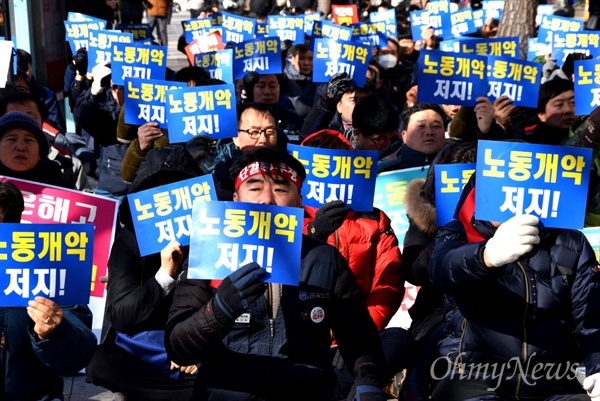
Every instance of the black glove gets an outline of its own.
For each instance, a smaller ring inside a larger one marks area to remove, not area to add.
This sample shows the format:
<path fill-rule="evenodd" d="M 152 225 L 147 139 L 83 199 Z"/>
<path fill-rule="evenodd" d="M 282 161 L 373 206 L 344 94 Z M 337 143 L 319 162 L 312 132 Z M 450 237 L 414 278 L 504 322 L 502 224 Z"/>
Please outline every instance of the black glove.
<path fill-rule="evenodd" d="M 291 40 L 287 39 L 281 41 L 280 44 L 281 53 L 283 54 L 287 52 L 293 45 L 293 43 Z"/>
<path fill-rule="evenodd" d="M 231 324 L 236 319 L 247 309 L 250 304 L 263 295 L 266 290 L 267 285 L 263 280 L 267 271 L 254 262 L 252 262 L 241 267 L 222 281 L 218 288 L 213 305 L 217 319 L 223 322 L 229 321 Z"/>
<path fill-rule="evenodd" d="M 351 80 L 346 72 L 338 73 L 333 75 L 327 85 L 325 99 L 325 105 L 331 110 L 335 110 L 336 105 L 340 100 L 344 93 L 348 92 L 352 87 Z"/>
<path fill-rule="evenodd" d="M 327 203 L 317 210 L 315 217 L 312 223 L 310 223 L 308 230 L 309 235 L 313 236 L 324 241 L 336 230 L 341 226 L 350 209 L 345 203 L 339 200 L 335 200 Z"/>
<path fill-rule="evenodd" d="M 337 347 L 332 361 L 332 365 L 335 369 L 340 370 L 344 370 L 345 368 L 345 363 L 342 357 L 340 352 L 339 347 Z"/>
<path fill-rule="evenodd" d="M 243 85 L 241 95 L 244 103 L 253 102 L 253 94 L 254 86 L 258 83 L 260 79 L 260 75 L 255 72 L 248 72 L 243 78 Z"/>
<path fill-rule="evenodd" d="M 73 61 L 77 72 L 79 75 L 84 76 L 87 74 L 88 66 L 88 56 L 86 48 L 80 48 L 73 57 Z"/>

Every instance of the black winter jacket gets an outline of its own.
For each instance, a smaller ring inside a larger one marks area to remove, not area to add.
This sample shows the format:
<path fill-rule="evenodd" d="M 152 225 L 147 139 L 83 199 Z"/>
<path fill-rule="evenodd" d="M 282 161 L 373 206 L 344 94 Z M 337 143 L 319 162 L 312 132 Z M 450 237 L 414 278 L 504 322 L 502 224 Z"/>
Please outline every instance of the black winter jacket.
<path fill-rule="evenodd" d="M 443 290 L 456 305 L 459 313 L 450 310 L 453 321 L 449 322 L 459 340 L 456 354 L 451 356 L 452 362 L 458 361 L 463 373 L 484 381 L 501 394 L 522 399 L 582 392 L 581 387 L 575 378 L 576 364 L 583 363 L 589 375 L 600 371 L 600 277 L 594 252 L 584 235 L 576 230 L 540 229 L 540 243 L 516 262 L 497 268 L 487 268 L 482 258 L 484 247 L 496 230 L 490 223 L 474 219 L 469 194 L 473 195 L 473 177 L 462 196 L 457 209 L 459 220 L 455 220 L 439 230 L 431 262 L 431 276 L 434 287 Z M 496 370 L 503 378 L 489 377 L 493 364 L 498 364 Z M 487 373 L 478 366 L 488 367 Z"/>

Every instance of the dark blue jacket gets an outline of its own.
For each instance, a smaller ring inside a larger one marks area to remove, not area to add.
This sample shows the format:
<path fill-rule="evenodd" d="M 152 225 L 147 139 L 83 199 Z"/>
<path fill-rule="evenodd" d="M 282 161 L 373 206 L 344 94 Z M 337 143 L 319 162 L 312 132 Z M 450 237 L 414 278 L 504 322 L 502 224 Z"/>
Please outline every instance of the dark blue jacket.
<path fill-rule="evenodd" d="M 28 315 L 25 307 L 5 307 L 0 309 L 0 387 L 1 400 L 39 401 L 48 395 L 52 399 L 62 399 L 63 391 L 63 380 L 59 375 L 73 374 L 85 367 L 89 362 L 96 347 L 97 339 L 91 330 L 92 314 L 86 305 L 63 307 L 64 315 L 62 322 L 51 334 L 48 339 L 38 341 L 33 332 L 33 322 Z"/>
<path fill-rule="evenodd" d="M 523 398 L 534 396 L 543 398 L 558 394 L 577 393 L 583 391 L 574 376 L 577 364 L 583 363 L 589 375 L 600 371 L 600 277 L 594 252 L 584 235 L 576 230 L 540 228 L 540 243 L 516 262 L 497 268 L 487 268 L 482 258 L 484 247 L 496 230 L 490 223 L 473 219 L 473 188 L 466 187 L 458 206 L 455 220 L 439 230 L 430 266 L 433 286 L 444 291 L 449 299 L 455 303 L 457 310 L 450 310 L 450 324 L 459 349 L 449 358 L 462 364 L 462 373 L 485 381 L 503 395 Z M 493 364 L 498 364 L 497 375 L 501 366 L 505 367 L 501 379 L 489 377 Z M 541 370 L 534 370 L 541 364 L 554 364 L 550 369 L 547 365 Z M 479 366 L 488 367 L 486 379 L 484 369 Z"/>

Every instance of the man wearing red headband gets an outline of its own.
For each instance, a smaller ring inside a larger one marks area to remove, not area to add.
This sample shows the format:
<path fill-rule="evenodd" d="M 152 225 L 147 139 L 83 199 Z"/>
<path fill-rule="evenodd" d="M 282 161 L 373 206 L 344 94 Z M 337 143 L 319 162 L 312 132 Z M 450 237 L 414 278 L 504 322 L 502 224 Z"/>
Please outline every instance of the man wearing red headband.
<path fill-rule="evenodd" d="M 264 283 L 266 271 L 255 262 L 242 266 L 219 284 L 205 280 L 187 280 L 187 272 L 183 273 L 175 292 L 166 332 L 166 348 L 173 361 L 184 366 L 199 364 L 194 400 L 308 400 L 329 401 L 336 379 L 328 356 L 333 332 L 343 357 L 356 378 L 348 400 L 377 401 L 387 400 L 381 389 L 385 384 L 382 349 L 377 332 L 355 279 L 346 262 L 335 248 L 313 237 L 303 236 L 299 286 L 294 286 Z M 259 147 L 241 156 L 232 167 L 231 176 L 235 181 L 234 201 L 296 207 L 301 207 L 301 185 L 307 174 L 302 164 L 284 150 L 268 147 Z"/>

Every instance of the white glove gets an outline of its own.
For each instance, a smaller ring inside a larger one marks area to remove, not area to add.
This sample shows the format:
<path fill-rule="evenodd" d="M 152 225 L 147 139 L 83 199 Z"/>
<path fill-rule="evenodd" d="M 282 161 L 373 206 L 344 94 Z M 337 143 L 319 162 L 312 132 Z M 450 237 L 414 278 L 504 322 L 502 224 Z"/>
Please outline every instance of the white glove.
<path fill-rule="evenodd" d="M 587 391 L 588 396 L 593 400 L 591 401 L 596 401 L 600 400 L 600 373 L 596 373 L 592 375 L 585 378 L 582 384 L 583 389 Z"/>
<path fill-rule="evenodd" d="M 91 87 L 91 91 L 92 95 L 97 95 L 102 89 L 102 85 L 101 83 L 102 79 L 111 74 L 111 69 L 105 65 L 99 64 L 92 68 L 92 72 L 93 81 Z"/>
<path fill-rule="evenodd" d="M 487 261 L 495 267 L 499 267 L 515 261 L 521 256 L 528 252 L 533 248 L 533 244 L 537 244 L 540 242 L 538 226 L 539 218 L 532 215 L 517 215 L 508 220 L 500 225 L 492 238 L 486 243 L 485 250 Z"/>

